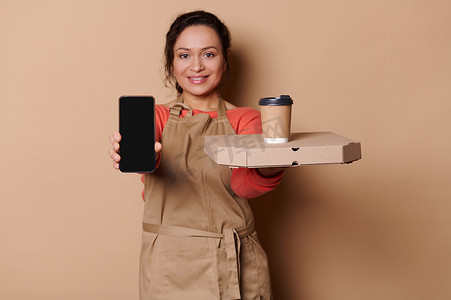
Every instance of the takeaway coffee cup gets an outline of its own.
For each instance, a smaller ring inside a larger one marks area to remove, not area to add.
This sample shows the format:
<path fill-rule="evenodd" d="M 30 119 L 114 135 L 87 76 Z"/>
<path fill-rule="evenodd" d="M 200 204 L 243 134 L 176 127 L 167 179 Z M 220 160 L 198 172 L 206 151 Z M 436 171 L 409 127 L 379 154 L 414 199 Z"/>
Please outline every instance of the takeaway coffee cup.
<path fill-rule="evenodd" d="M 291 120 L 291 109 L 293 101 L 289 95 L 282 95 L 279 97 L 273 97 L 261 98 L 259 101 L 262 123 L 262 130 L 265 143 L 285 143 L 289 141 Z"/>

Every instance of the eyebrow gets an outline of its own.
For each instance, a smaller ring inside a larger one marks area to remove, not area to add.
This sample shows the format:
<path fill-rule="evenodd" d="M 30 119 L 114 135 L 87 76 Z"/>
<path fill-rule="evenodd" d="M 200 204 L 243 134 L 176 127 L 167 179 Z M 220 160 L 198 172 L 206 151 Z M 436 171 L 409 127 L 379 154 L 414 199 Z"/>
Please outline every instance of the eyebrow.
<path fill-rule="evenodd" d="M 174 51 L 178 51 L 182 50 L 185 51 L 189 51 L 192 49 L 190 48 L 180 47 L 178 48 Z M 213 46 L 207 46 L 209 47 L 205 47 L 200 50 L 204 50 L 202 51 L 210 49 L 212 48 L 216 50 L 217 50 L 217 47 Z"/>

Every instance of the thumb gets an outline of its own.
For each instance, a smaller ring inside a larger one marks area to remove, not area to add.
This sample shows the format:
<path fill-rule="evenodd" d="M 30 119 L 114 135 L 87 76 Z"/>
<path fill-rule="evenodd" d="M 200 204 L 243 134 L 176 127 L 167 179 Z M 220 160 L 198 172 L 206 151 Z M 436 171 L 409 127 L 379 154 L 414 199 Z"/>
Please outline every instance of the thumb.
<path fill-rule="evenodd" d="M 155 151 L 155 152 L 159 153 L 162 149 L 162 144 L 160 142 L 156 142 L 154 147 Z"/>

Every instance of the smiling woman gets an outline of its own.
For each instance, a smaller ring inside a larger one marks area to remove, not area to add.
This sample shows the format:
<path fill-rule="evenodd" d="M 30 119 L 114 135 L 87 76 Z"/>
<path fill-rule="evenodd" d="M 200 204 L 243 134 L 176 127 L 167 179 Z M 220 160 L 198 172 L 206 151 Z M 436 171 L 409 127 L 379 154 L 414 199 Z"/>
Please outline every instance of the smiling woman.
<path fill-rule="evenodd" d="M 283 172 L 279 168 L 259 169 L 240 168 L 232 170 L 225 166 L 216 165 L 204 152 L 204 136 L 261 133 L 261 121 L 259 111 L 249 108 L 239 108 L 222 99 L 217 91 L 223 80 L 223 74 L 228 72 L 228 58 L 230 47 L 230 35 L 226 26 L 215 15 L 202 11 L 196 11 L 179 16 L 172 24 L 167 35 L 165 50 L 167 81 L 174 84 L 179 94 L 178 98 L 165 105 L 156 105 L 156 140 L 155 149 L 159 155 L 159 165 L 155 172 L 143 175 L 145 204 L 143 222 L 143 238 L 140 265 L 140 299 L 271 299 L 272 295 L 266 255 L 258 240 L 254 227 L 254 218 L 247 199 L 261 195 L 275 188 L 281 180 Z M 110 138 L 113 147 L 110 151 L 114 167 L 118 167 L 121 135 L 116 131 Z"/>

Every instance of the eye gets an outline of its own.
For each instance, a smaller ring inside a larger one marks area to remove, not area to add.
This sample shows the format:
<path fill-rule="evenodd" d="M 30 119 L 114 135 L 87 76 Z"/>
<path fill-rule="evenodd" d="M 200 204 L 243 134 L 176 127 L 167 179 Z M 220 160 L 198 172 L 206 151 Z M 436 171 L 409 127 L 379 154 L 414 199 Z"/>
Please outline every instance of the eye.
<path fill-rule="evenodd" d="M 208 58 L 210 58 L 214 57 L 214 53 L 208 52 L 206 54 L 205 52 L 205 56 Z"/>
<path fill-rule="evenodd" d="M 184 59 L 188 58 L 188 54 L 184 53 L 179 56 L 179 57 L 183 59 Z"/>

